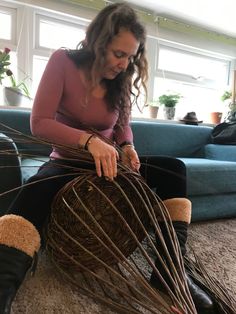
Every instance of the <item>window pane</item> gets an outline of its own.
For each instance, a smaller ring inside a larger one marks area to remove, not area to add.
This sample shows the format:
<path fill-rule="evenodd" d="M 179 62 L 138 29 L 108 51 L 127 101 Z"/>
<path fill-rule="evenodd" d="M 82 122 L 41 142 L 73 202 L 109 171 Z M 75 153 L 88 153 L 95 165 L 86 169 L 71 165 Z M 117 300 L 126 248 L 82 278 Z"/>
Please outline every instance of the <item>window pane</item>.
<path fill-rule="evenodd" d="M 41 19 L 40 21 L 39 42 L 39 46 L 53 49 L 57 49 L 61 47 L 74 48 L 75 48 L 78 43 L 85 38 L 85 31 L 81 28 L 73 26 L 55 22 L 51 20 L 45 20 Z"/>
<path fill-rule="evenodd" d="M 12 20 L 11 14 L 0 12 L 0 38 L 3 39 L 7 40 L 11 40 L 11 18 Z"/>
<path fill-rule="evenodd" d="M 158 99 L 159 96 L 168 92 L 173 93 L 179 93 L 182 97 L 176 107 L 176 113 L 175 120 L 181 119 L 188 112 L 195 111 L 199 120 L 204 120 L 202 121 L 206 123 L 210 122 L 210 111 L 217 111 L 224 112 L 225 110 L 223 102 L 221 100 L 222 90 L 217 90 L 199 86 L 188 84 L 184 82 L 167 79 L 160 78 L 156 77 L 155 80 L 154 99 Z M 161 114 L 163 108 L 161 107 L 159 118 Z"/>
<path fill-rule="evenodd" d="M 36 92 L 41 78 L 47 63 L 48 62 L 48 58 L 46 58 L 38 56 L 34 56 L 33 59 L 33 73 L 32 90 L 32 97 L 34 97 Z"/>
<path fill-rule="evenodd" d="M 168 71 L 187 75 L 194 79 L 203 81 L 204 79 L 213 80 L 218 84 L 227 84 L 228 75 L 229 69 L 229 61 L 226 60 L 222 60 L 205 56 L 178 50 L 165 48 L 161 48 L 159 56 L 158 67 L 160 70 L 164 70 Z"/>

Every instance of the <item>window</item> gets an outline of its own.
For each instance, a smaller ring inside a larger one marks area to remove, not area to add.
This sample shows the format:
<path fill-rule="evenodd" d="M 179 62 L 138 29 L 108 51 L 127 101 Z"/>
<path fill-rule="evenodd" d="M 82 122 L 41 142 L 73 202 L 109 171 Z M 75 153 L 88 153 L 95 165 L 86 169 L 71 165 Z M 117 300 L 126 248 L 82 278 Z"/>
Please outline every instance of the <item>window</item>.
<path fill-rule="evenodd" d="M 36 91 L 45 68 L 47 63 L 48 59 L 47 57 L 43 57 L 36 55 L 34 55 L 33 60 L 33 72 L 32 89 L 32 95 L 35 95 Z"/>
<path fill-rule="evenodd" d="M 56 19 L 41 15 L 37 15 L 36 20 L 36 30 L 37 28 L 36 37 L 36 48 L 40 48 L 57 49 L 61 47 L 75 48 L 80 41 L 84 39 L 85 35 L 85 29 L 83 25 L 68 22 L 64 20 Z"/>
<path fill-rule="evenodd" d="M 154 86 L 158 87 L 154 91 L 154 99 L 158 99 L 159 95 L 171 92 L 178 93 L 182 96 L 179 101 L 176 107 L 176 112 L 175 119 L 177 120 L 182 118 L 188 112 L 195 111 L 199 120 L 203 120 L 205 122 L 209 122 L 210 114 L 211 111 L 222 111 L 223 105 L 220 99 L 222 94 L 222 90 L 214 89 L 205 87 L 200 85 L 187 83 L 183 81 L 174 80 L 165 78 L 155 77 L 154 82 Z M 159 117 L 162 118 L 164 117 L 161 115 L 162 111 L 160 109 L 160 113 Z"/>
<path fill-rule="evenodd" d="M 195 80 L 197 84 L 199 82 L 204 82 L 204 85 L 214 87 L 220 86 L 228 84 L 228 78 L 230 62 L 226 60 L 219 59 L 208 56 L 190 52 L 178 49 L 173 49 L 160 46 L 159 51 L 158 70 L 161 71 L 171 72 L 172 73 L 181 76 L 183 80 L 185 77 L 185 81 Z"/>
<path fill-rule="evenodd" d="M 36 19 L 35 46 L 33 58 L 32 79 L 32 96 L 34 96 L 36 92 L 38 85 L 50 55 L 53 51 L 61 47 L 65 47 L 73 49 L 77 46 L 79 42 L 85 38 L 85 23 L 78 19 L 74 19 L 73 22 L 67 20 L 65 17 L 59 16 L 57 18 L 41 14 L 37 14 Z"/>
<path fill-rule="evenodd" d="M 15 42 L 16 26 L 16 9 L 9 8 L 1 6 L 0 7 L 0 39 L 3 40 L 14 43 Z"/>
<path fill-rule="evenodd" d="M 229 78 L 232 82 L 233 70 L 236 66 L 235 57 L 224 56 L 225 53 L 233 56 L 235 49 L 223 44 L 222 55 L 214 53 L 214 45 L 207 51 L 194 48 L 194 43 L 190 46 L 185 45 L 181 36 L 176 35 L 174 44 L 167 38 L 159 39 L 152 35 L 156 29 L 156 25 L 150 26 L 149 30 L 147 55 L 150 67 L 148 89 L 149 100 L 156 99 L 162 94 L 171 91 L 179 93 L 183 96 L 176 108 L 176 119 L 181 118 L 189 111 L 196 111 L 198 118 L 209 123 L 209 111 L 222 111 L 222 103 L 220 98 L 225 90 L 230 90 Z M 61 47 L 76 48 L 77 44 L 85 38 L 85 30 L 91 18 L 95 15 L 96 11 L 78 6 L 78 10 L 74 10 L 75 5 L 67 2 L 66 6 L 59 4 L 63 1 L 53 1 L 46 0 L 28 4 L 24 1 L 0 1 L 0 49 L 7 47 L 11 49 L 11 68 L 17 79 L 22 80 L 28 76 L 27 82 L 32 98 L 34 96 L 43 72 L 50 56 L 53 51 Z M 149 111 L 147 107 L 141 112 L 135 105 L 131 116 L 143 118 L 149 117 Z M 145 97 L 140 96 L 139 109 L 143 108 Z M 159 108 L 158 118 L 162 118 L 162 108 Z M 182 41 L 182 45 L 178 44 L 178 40 Z M 206 49 L 204 41 L 202 47 Z M 201 47 L 201 41 L 198 46 Z"/>
<path fill-rule="evenodd" d="M 158 58 L 157 67 L 154 72 L 153 99 L 157 99 L 162 94 L 170 92 L 173 93 L 178 93 L 182 96 L 176 108 L 176 120 L 180 119 L 188 112 L 195 111 L 199 119 L 209 123 L 210 111 L 222 111 L 223 105 L 220 98 L 229 83 L 229 76 L 231 64 L 231 60 L 186 50 L 173 48 L 168 46 L 160 45 L 158 51 Z M 159 117 L 163 118 L 160 114 Z"/>
<path fill-rule="evenodd" d="M 0 6 L 0 49 L 3 50 L 6 48 L 10 48 L 11 50 L 10 54 L 11 64 L 10 68 L 17 78 L 17 61 L 16 52 L 11 48 L 15 46 L 16 24 L 16 9 L 10 8 L 4 6 Z M 3 82 L 4 85 L 11 85 L 11 83 L 8 77 L 6 77 Z M 2 92 L 1 94 L 0 92 L 0 104 L 4 103 L 3 96 Z"/>
<path fill-rule="evenodd" d="M 0 38 L 8 40 L 12 39 L 11 38 L 11 15 L 7 13 L 4 13 L 0 12 Z"/>

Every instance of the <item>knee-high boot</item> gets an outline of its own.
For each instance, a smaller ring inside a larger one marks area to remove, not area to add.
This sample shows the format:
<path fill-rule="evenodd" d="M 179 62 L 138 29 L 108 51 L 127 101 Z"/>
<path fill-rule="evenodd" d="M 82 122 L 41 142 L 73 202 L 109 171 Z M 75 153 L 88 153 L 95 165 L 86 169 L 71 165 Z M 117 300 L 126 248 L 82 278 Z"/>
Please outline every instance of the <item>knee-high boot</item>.
<path fill-rule="evenodd" d="M 181 252 L 183 256 L 186 254 L 186 246 L 187 238 L 188 226 L 191 220 L 191 203 L 188 199 L 184 198 L 174 198 L 163 201 L 170 215 L 172 222 L 174 228 L 180 245 Z M 198 313 L 203 314 L 214 314 L 214 304 L 209 295 L 195 283 L 186 272 L 186 277 L 190 293 L 197 309 Z M 173 257 L 173 252 L 171 255 L 171 250 L 172 246 L 170 242 L 169 236 L 167 236 L 167 231 L 166 226 L 164 222 L 160 222 L 159 224 L 167 247 L 170 253 L 171 257 Z M 157 277 L 153 271 L 151 276 L 150 283 L 158 289 L 163 290 L 163 287 L 160 281 Z M 160 267 L 158 259 L 155 264 L 165 279 L 166 276 L 168 283 L 168 277 L 165 273 L 164 269 Z M 162 251 L 162 247 L 157 237 L 156 242 L 158 250 Z"/>
<path fill-rule="evenodd" d="M 32 223 L 20 216 L 14 215 L 7 215 L 0 217 L 0 314 L 9 314 L 11 311 L 11 305 L 20 286 L 27 272 L 30 268 L 33 262 L 35 255 L 38 251 L 40 246 L 40 237 L 38 232 Z"/>

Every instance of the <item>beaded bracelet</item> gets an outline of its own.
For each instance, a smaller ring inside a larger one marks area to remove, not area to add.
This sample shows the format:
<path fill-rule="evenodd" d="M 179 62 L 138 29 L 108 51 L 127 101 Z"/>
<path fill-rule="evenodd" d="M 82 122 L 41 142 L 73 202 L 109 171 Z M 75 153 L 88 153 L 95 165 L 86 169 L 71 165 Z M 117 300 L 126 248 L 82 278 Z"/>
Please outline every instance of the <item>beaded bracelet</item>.
<path fill-rule="evenodd" d="M 96 135 L 92 134 L 88 137 L 88 138 L 84 146 L 84 149 L 87 150 L 88 150 L 88 145 L 92 144 L 91 143 L 92 138 Z"/>

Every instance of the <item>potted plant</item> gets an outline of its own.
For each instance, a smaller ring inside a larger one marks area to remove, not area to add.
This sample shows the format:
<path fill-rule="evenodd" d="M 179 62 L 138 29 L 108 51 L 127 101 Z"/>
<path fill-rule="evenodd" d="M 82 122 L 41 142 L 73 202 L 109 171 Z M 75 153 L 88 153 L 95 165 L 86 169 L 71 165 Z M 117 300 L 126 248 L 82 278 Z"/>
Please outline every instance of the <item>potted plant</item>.
<path fill-rule="evenodd" d="M 232 97 L 232 92 L 230 91 L 225 91 L 221 97 L 221 101 L 223 101 L 224 102 Z"/>
<path fill-rule="evenodd" d="M 227 121 L 236 121 L 236 104 L 235 100 L 231 91 L 225 91 L 221 97 L 221 100 L 224 102 L 228 101 L 227 102 L 228 111 L 227 111 L 225 119 Z"/>
<path fill-rule="evenodd" d="M 221 121 L 223 114 L 223 110 L 221 111 L 214 111 L 210 112 L 210 122 L 214 124 L 219 124 Z M 221 101 L 224 103 L 227 102 L 225 101 L 231 97 L 231 92 L 229 91 L 225 91 L 221 97 Z"/>
<path fill-rule="evenodd" d="M 163 105 L 164 105 L 164 117 L 169 120 L 173 119 L 175 115 L 175 107 L 181 97 L 179 94 L 164 94 L 160 96 L 159 97 L 159 103 Z"/>
<path fill-rule="evenodd" d="M 9 48 L 5 48 L 4 51 L 1 51 L 0 49 L 0 85 L 2 85 L 3 78 L 4 79 L 7 75 L 8 67 L 10 64 L 10 50 Z"/>
<path fill-rule="evenodd" d="M 15 106 L 19 106 L 22 102 L 24 98 L 30 99 L 30 94 L 28 89 L 24 81 L 25 81 L 25 79 L 22 81 L 18 83 L 17 83 L 15 78 L 14 75 L 11 70 L 8 70 L 7 75 L 9 76 L 11 84 L 11 86 L 5 86 L 4 89 L 4 95 L 5 101 L 8 105 Z"/>
<path fill-rule="evenodd" d="M 148 101 L 149 113 L 151 118 L 157 118 L 157 116 L 159 108 L 159 102 L 158 100 L 154 100 L 149 102 Z"/>
<path fill-rule="evenodd" d="M 8 105 L 15 106 L 19 106 L 21 103 L 23 98 L 26 97 L 28 101 L 30 98 L 30 94 L 25 82 L 26 78 L 20 82 L 17 82 L 13 73 L 9 68 L 10 64 L 11 64 L 10 59 L 10 49 L 5 47 L 4 51 L 0 51 L 0 83 L 2 86 L 3 80 L 5 81 L 8 77 L 10 82 L 10 86 L 4 86 L 3 90 L 3 94 L 5 102 Z"/>

